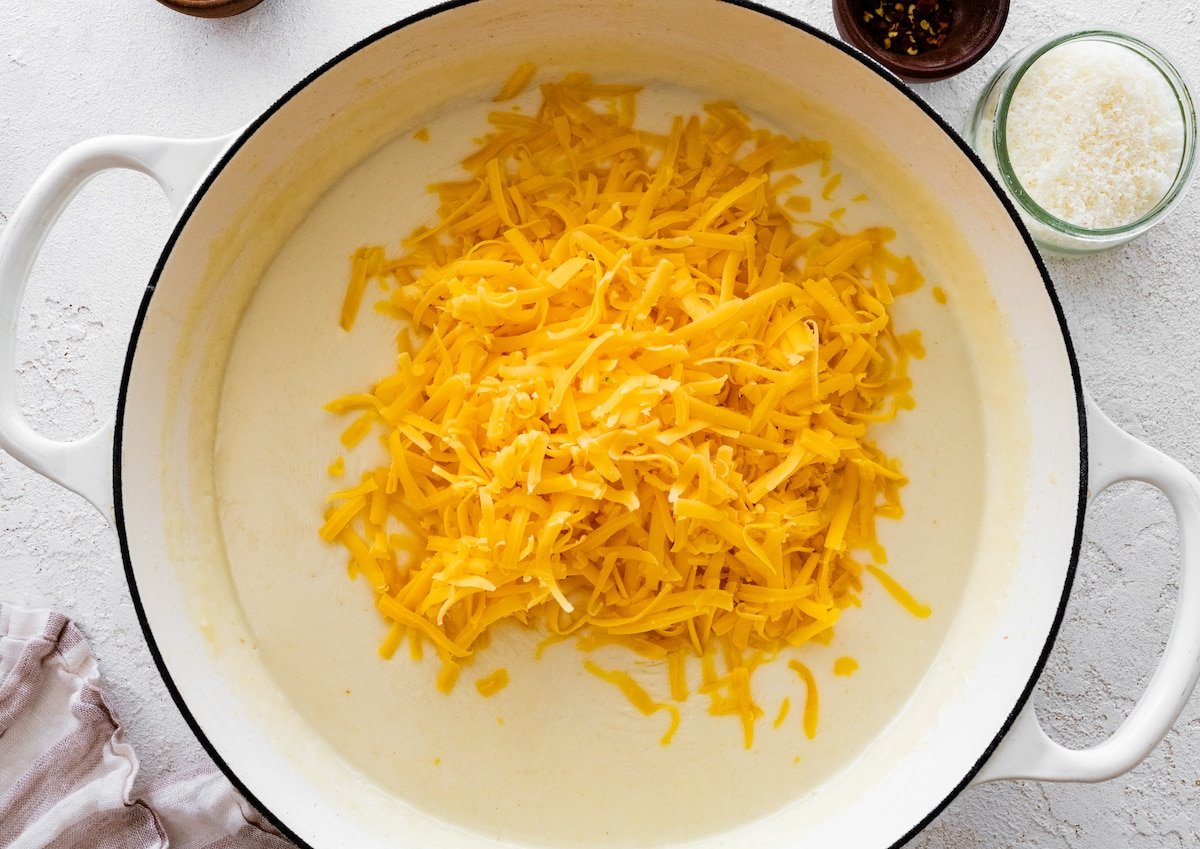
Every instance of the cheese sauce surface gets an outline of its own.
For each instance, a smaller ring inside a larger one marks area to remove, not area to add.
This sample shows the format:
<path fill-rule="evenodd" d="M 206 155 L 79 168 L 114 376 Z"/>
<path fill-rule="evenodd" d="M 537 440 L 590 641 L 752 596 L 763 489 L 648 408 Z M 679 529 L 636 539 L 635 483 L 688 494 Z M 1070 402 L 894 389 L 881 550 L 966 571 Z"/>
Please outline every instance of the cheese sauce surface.
<path fill-rule="evenodd" d="M 867 577 L 862 608 L 845 611 L 830 647 L 810 645 L 757 670 L 751 686 L 763 712 L 752 749 L 745 751 L 737 718 L 708 716 L 706 698 L 696 695 L 698 663 L 689 668 L 693 696 L 680 706 L 684 718 L 671 745 L 660 746 L 667 716 L 641 717 L 614 687 L 585 672 L 584 657 L 570 642 L 552 646 L 535 662 L 537 634 L 502 628 L 446 696 L 433 685 L 440 664 L 427 647 L 424 662 L 410 660 L 406 645 L 388 662 L 375 653 L 388 625 L 374 609 L 369 586 L 347 579 L 345 549 L 318 540 L 324 495 L 333 487 L 325 469 L 340 452 L 338 436 L 349 421 L 323 411 L 322 404 L 391 371 L 396 323 L 373 312 L 369 293 L 352 333 L 337 327 L 351 252 L 365 244 L 397 245 L 398 240 L 434 214 L 426 183 L 458 175 L 457 162 L 484 131 L 487 103 L 442 113 L 426 124 L 428 143 L 405 134 L 341 178 L 287 241 L 261 281 L 236 333 L 221 393 L 215 456 L 221 527 L 229 569 L 259 654 L 279 687 L 318 734 L 385 791 L 472 831 L 527 844 L 630 846 L 692 839 L 771 814 L 818 786 L 861 754 L 903 707 L 935 660 L 975 565 L 987 489 L 985 432 L 975 361 L 956 308 L 956 288 L 983 285 L 943 274 L 954 263 L 915 257 L 930 282 L 896 303 L 898 329 L 921 329 L 928 354 L 911 365 L 917 408 L 869 434 L 902 463 L 912 482 L 903 490 L 906 518 L 879 524 L 892 574 L 934 611 L 929 619 L 917 620 Z M 899 253 L 912 248 L 904 223 L 880 202 L 850 200 L 871 190 L 847 170 L 832 202 L 823 208 L 816 188 L 814 218 L 844 205 L 846 230 L 877 224 L 897 227 Z M 670 115 L 696 113 L 707 97 L 679 88 L 654 87 L 639 98 L 639 127 L 665 129 Z M 603 667 L 629 669 L 656 700 L 667 700 L 665 670 L 615 647 L 589 655 Z M 814 671 L 821 698 L 819 733 L 809 741 L 801 729 L 804 688 L 785 661 L 797 656 Z M 372 440 L 346 456 L 345 482 L 354 482 L 381 459 Z M 492 698 L 481 698 L 473 683 L 504 666 L 511 682 Z M 784 127 L 834 142 L 834 171 L 843 171 L 840 141 L 817 127 Z M 848 655 L 860 665 L 852 676 L 834 675 L 835 661 Z M 777 730 L 771 724 L 786 696 L 793 710 Z M 947 305 L 934 300 L 933 283 L 950 293 Z"/>

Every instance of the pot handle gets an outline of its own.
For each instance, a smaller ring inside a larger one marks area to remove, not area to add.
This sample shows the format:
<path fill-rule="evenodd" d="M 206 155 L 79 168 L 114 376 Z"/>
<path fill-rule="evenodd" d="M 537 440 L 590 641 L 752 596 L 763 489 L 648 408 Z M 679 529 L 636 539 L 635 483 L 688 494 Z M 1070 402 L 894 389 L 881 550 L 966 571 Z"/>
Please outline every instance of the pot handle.
<path fill-rule="evenodd" d="M 112 475 L 113 457 L 113 424 L 110 420 L 88 436 L 72 441 L 56 441 L 35 432 L 21 413 L 17 397 L 15 361 L 16 336 L 22 296 L 35 259 L 49 231 L 76 193 L 93 177 L 104 170 L 123 168 L 140 172 L 152 177 L 163 189 L 174 215 L 180 213 L 204 175 L 232 140 L 232 135 L 215 138 L 187 140 L 132 136 L 101 137 L 75 145 L 58 156 L 32 186 L 0 234 L 0 448 L 31 469 L 88 499 L 112 524 L 114 519 Z"/>
<path fill-rule="evenodd" d="M 1142 761 L 1165 736 L 1184 708 L 1200 676 L 1200 480 L 1181 464 L 1124 432 L 1112 422 L 1088 395 L 1086 399 L 1089 460 L 1089 502 L 1100 492 L 1119 481 L 1139 480 L 1157 487 L 1169 498 L 1180 528 L 1181 576 L 1175 616 L 1165 650 L 1144 694 L 1121 726 L 1108 740 L 1087 749 L 1071 750 L 1051 740 L 1040 725 L 1031 701 L 1027 703 L 1002 741 L 972 783 L 1009 779 L 1099 782 L 1125 773 Z"/>

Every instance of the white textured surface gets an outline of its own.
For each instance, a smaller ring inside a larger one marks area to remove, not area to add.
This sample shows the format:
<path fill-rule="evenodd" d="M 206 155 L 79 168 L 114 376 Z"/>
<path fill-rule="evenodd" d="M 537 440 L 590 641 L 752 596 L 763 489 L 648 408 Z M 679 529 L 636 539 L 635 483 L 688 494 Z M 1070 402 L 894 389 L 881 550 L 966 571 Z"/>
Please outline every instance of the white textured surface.
<path fill-rule="evenodd" d="M 378 28 L 424 5 L 413 0 L 269 0 L 235 20 L 207 21 L 180 16 L 149 0 L 0 0 L 0 226 L 53 155 L 74 142 L 110 132 L 200 137 L 221 133 L 245 123 L 318 63 Z M 81 435 L 112 414 L 124 347 L 140 293 L 167 234 L 166 206 L 148 178 L 112 173 L 94 181 L 68 211 L 38 260 L 21 325 L 17 362 L 27 415 L 51 436 Z M 1131 433 L 1200 470 L 1200 247 L 1200 192 L 1192 192 L 1172 218 L 1138 241 L 1107 255 L 1049 263 L 1073 333 L 1085 382 L 1108 413 Z M 1118 726 L 1148 678 L 1173 616 L 1177 550 L 1174 521 L 1164 499 L 1148 487 L 1126 485 L 1102 496 L 1089 513 L 1081 570 L 1065 625 L 1034 698 L 1052 733 L 1069 746 L 1097 742 Z M 52 606 L 75 617 L 92 640 L 120 716 L 150 778 L 204 758 L 155 671 L 128 598 L 115 537 L 91 507 L 0 454 L 0 599 L 21 604 Z M 1122 778 L 1097 786 L 1003 783 L 967 791 L 912 845 L 922 847 L 1165 847 L 1200 846 L 1200 701 L 1194 699 L 1174 730 L 1144 764 Z M 1193 0 L 1014 0 L 1008 28 L 997 46 L 975 69 L 920 91 L 954 126 L 961 126 L 986 78 L 1009 54 L 1046 35 L 1094 25 L 1124 28 L 1162 47 L 1193 82 L 1200 78 L 1200 14 Z M 776 0 L 775 5 L 828 30 L 832 27 L 828 3 L 817 0 Z"/>

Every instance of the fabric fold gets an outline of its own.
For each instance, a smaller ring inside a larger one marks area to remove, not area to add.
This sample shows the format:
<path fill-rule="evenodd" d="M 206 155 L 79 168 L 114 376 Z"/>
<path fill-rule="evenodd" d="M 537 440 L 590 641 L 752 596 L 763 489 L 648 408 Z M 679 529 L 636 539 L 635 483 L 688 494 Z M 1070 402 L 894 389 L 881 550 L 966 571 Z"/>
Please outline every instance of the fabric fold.
<path fill-rule="evenodd" d="M 139 799 L 130 798 L 140 761 L 123 737 L 121 726 L 100 685 L 98 668 L 85 636 L 72 621 L 59 613 L 0 604 L 0 848 L 9 849 L 287 849 L 292 846 L 241 798 L 216 767 L 194 771 L 154 785 Z"/>

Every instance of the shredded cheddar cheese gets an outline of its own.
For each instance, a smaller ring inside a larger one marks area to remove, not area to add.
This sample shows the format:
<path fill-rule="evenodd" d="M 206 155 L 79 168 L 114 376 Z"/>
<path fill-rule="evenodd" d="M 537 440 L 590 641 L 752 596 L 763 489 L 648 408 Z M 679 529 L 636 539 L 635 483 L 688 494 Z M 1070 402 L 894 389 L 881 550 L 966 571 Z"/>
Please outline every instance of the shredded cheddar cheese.
<path fill-rule="evenodd" d="M 782 726 L 788 716 L 790 709 L 790 698 L 784 697 L 781 702 L 777 715 L 773 723 L 773 728 L 778 728 Z"/>
<path fill-rule="evenodd" d="M 450 660 L 445 660 L 437 678 L 437 685 L 438 689 L 445 693 L 449 693 L 455 685 L 459 676 L 461 669 L 460 665 Z"/>
<path fill-rule="evenodd" d="M 493 99 L 494 102 L 503 102 L 517 97 L 524 91 L 532 79 L 536 71 L 536 67 L 533 63 L 527 62 L 518 66 L 510 76 L 501 89 Z"/>
<path fill-rule="evenodd" d="M 482 696 L 487 697 L 494 695 L 507 686 L 510 680 L 506 668 L 499 668 L 490 674 L 479 679 L 475 683 L 476 689 Z"/>
<path fill-rule="evenodd" d="M 854 674 L 860 666 L 854 658 L 843 656 L 836 659 L 834 663 L 833 670 L 834 674 L 841 677 L 848 677 Z"/>
<path fill-rule="evenodd" d="M 354 417 L 341 440 L 348 449 L 372 435 L 386 459 L 357 484 L 332 494 L 320 536 L 347 548 L 351 572 L 367 580 L 392 628 L 379 652 L 391 657 L 407 634 L 415 657 L 427 643 L 444 663 L 437 685 L 447 691 L 495 626 L 506 621 L 545 628 L 551 640 L 574 637 L 584 649 L 616 643 L 664 664 L 671 700 L 688 699 L 687 656 L 701 659 L 698 687 L 713 714 L 739 717 L 746 747 L 763 712 L 751 696 L 753 670 L 785 649 L 828 640 L 843 609 L 858 602 L 862 572 L 886 558 L 874 532 L 876 517 L 899 517 L 903 472 L 869 437 L 869 427 L 912 405 L 906 362 L 921 353 L 919 334 L 896 334 L 888 307 L 923 282 L 913 262 L 886 249 L 893 232 L 885 228 L 844 233 L 832 222 L 799 222 L 812 207 L 795 169 L 819 166 L 824 197 L 838 190 L 829 144 L 754 127 L 733 103 L 709 103 L 703 116 L 677 117 L 664 135 L 634 128 L 636 86 L 604 84 L 576 73 L 543 86 L 536 115 L 492 112 L 490 132 L 464 161 L 465 178 L 432 186 L 440 198 L 437 221 L 412 233 L 396 256 L 372 246 L 355 252 L 340 322 L 349 331 L 372 280 L 386 296 L 375 309 L 402 322 L 394 372 L 327 405 L 331 412 Z M 677 707 L 654 700 L 628 673 L 587 662 L 587 670 L 621 689 L 640 713 L 670 712 L 669 741 L 680 719 Z M 803 729 L 816 733 L 817 688 L 807 667 L 794 664 L 806 687 Z M 496 99 L 515 97 L 533 76 L 532 65 L 520 67 Z M 893 596 L 911 604 L 878 573 Z"/>
<path fill-rule="evenodd" d="M 680 720 L 680 711 L 673 705 L 654 702 L 647 692 L 626 672 L 619 670 L 604 670 L 589 659 L 584 661 L 585 668 L 594 675 L 618 687 L 626 696 L 634 707 L 645 716 L 649 716 L 660 711 L 667 711 L 671 718 L 668 728 L 660 742 L 663 746 L 669 743 L 678 727 Z"/>
<path fill-rule="evenodd" d="M 340 326 L 348 331 L 352 328 L 369 280 L 380 276 L 384 253 L 381 247 L 359 249 L 352 258 L 351 277 L 344 300 L 340 318 Z M 344 437 L 342 442 L 349 447 L 354 443 L 348 443 Z"/>
<path fill-rule="evenodd" d="M 928 618 L 931 614 L 931 607 L 917 600 L 899 583 L 890 575 L 876 564 L 867 564 L 866 568 L 869 573 L 874 576 L 891 596 L 917 618 Z"/>
<path fill-rule="evenodd" d="M 811 671 L 805 664 L 793 659 L 788 662 L 788 666 L 797 673 L 804 683 L 806 694 L 803 712 L 802 725 L 805 734 L 809 739 L 813 739 L 817 732 L 819 713 L 819 698 L 815 679 Z"/>

